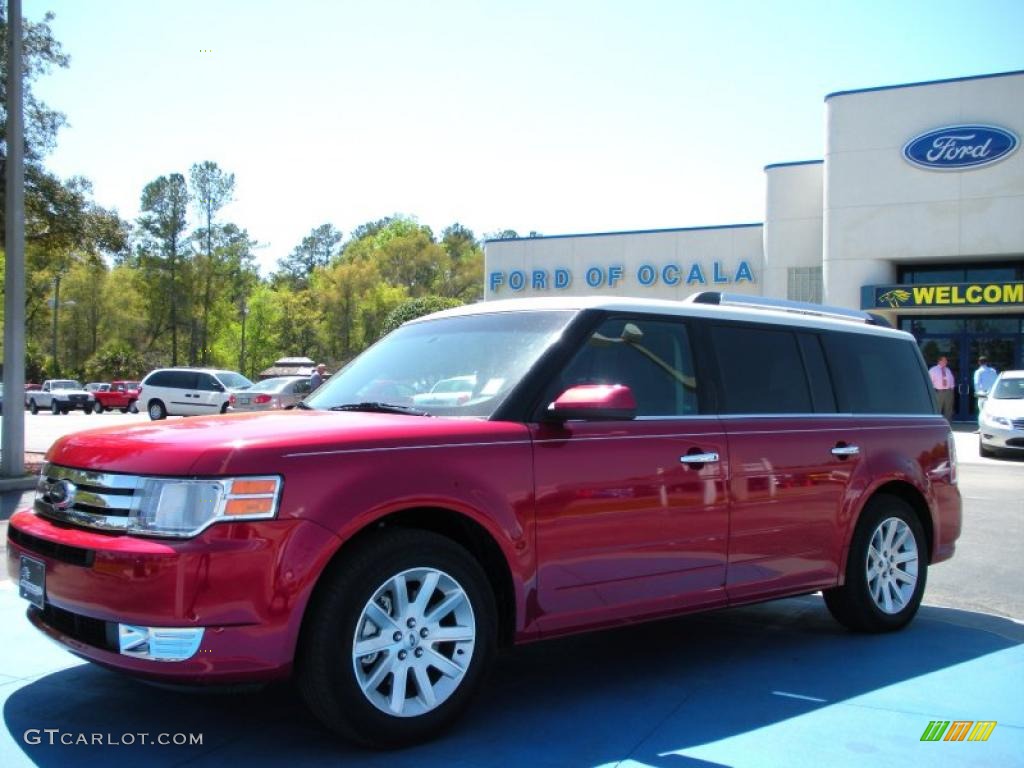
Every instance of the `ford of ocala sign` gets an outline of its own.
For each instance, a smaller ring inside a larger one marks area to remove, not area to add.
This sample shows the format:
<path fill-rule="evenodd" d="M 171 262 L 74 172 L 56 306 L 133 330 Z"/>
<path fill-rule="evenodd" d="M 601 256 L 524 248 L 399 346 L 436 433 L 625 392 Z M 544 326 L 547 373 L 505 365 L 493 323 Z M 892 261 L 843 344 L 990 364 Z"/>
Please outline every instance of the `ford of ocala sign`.
<path fill-rule="evenodd" d="M 960 125 L 936 129 L 911 139 L 903 148 L 903 155 L 907 161 L 919 167 L 931 170 L 956 170 L 971 169 L 989 165 L 1005 158 L 1016 150 L 1019 144 L 1018 136 L 1007 129 L 985 125 Z"/>

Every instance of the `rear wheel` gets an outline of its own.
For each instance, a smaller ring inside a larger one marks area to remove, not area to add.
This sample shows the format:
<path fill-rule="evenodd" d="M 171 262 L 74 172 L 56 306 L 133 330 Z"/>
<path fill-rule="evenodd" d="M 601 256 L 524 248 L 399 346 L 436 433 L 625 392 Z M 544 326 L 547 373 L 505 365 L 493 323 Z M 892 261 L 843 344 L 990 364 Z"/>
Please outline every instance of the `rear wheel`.
<path fill-rule="evenodd" d="M 166 408 L 162 402 L 158 400 L 153 400 L 149 402 L 147 410 L 151 420 L 161 420 L 166 418 L 167 414 Z"/>
<path fill-rule="evenodd" d="M 30 413 L 34 415 L 38 413 L 38 407 L 34 399 L 30 399 L 29 403 L 29 407 Z"/>
<path fill-rule="evenodd" d="M 132 400 L 129 404 L 128 409 L 129 412 L 134 414 L 139 412 L 138 409 L 138 405 L 136 400 Z"/>
<path fill-rule="evenodd" d="M 410 530 L 387 530 L 361 544 L 324 577 L 304 628 L 297 681 L 307 705 L 326 726 L 348 738 L 375 747 L 397 747 L 430 739 L 461 716 L 484 677 L 496 643 L 496 612 L 493 594 L 480 565 L 459 545 L 434 533 Z"/>
<path fill-rule="evenodd" d="M 220 413 L 223 414 L 227 413 L 228 407 L 229 407 L 229 403 L 225 402 L 226 403 L 223 403 L 220 409 Z"/>
<path fill-rule="evenodd" d="M 849 629 L 866 632 L 880 632 L 900 629 L 911 621 L 918 609 L 923 595 L 927 573 L 928 547 L 921 524 L 911 507 L 899 497 L 879 494 L 869 501 L 856 528 L 850 548 L 844 585 L 824 591 L 826 605 L 834 617 Z"/>

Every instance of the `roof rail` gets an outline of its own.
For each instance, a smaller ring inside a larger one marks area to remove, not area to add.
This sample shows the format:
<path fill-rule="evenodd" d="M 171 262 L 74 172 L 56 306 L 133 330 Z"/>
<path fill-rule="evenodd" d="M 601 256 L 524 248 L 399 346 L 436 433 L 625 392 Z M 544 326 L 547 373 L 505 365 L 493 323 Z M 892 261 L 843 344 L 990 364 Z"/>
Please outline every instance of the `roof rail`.
<path fill-rule="evenodd" d="M 853 321 L 884 327 L 892 327 L 890 323 L 883 317 L 867 312 L 812 303 L 714 291 L 701 291 L 688 297 L 683 301 L 690 303 L 741 307 L 785 312 Z"/>

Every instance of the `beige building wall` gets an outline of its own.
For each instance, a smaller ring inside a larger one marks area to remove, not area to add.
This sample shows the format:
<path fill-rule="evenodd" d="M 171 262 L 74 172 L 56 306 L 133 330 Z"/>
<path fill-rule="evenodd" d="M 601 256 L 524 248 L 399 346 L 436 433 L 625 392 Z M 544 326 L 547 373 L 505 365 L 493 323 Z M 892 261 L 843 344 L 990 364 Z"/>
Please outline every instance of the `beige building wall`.
<path fill-rule="evenodd" d="M 796 267 L 819 267 L 822 263 L 823 177 L 822 160 L 771 165 L 766 167 L 766 213 L 764 227 L 764 264 L 763 295 L 775 298 L 787 298 L 789 269 Z"/>
<path fill-rule="evenodd" d="M 704 228 L 546 237 L 488 241 L 485 245 L 485 299 L 565 295 L 613 295 L 680 300 L 699 290 L 719 290 L 760 296 L 763 265 L 762 224 Z M 558 285 L 556 280 L 567 277 L 568 285 Z"/>
<path fill-rule="evenodd" d="M 993 125 L 1009 129 L 1020 137 L 1024 130 L 1024 73 L 830 95 L 826 102 L 826 150 L 824 168 L 824 302 L 843 306 L 858 307 L 860 285 L 895 283 L 898 265 L 1007 258 L 1024 254 L 1024 152 L 1019 151 L 992 165 L 960 170 L 930 170 L 913 165 L 903 157 L 903 146 L 912 138 L 941 127 L 971 124 Z"/>

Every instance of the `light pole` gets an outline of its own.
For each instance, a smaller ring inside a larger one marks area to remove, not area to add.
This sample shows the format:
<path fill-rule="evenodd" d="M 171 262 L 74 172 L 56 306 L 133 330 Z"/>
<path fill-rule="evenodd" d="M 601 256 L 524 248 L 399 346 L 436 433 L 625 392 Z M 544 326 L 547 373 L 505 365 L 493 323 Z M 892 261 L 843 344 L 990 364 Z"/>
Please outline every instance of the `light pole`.
<path fill-rule="evenodd" d="M 52 377 L 57 379 L 60 375 L 60 370 L 58 360 L 58 311 L 60 306 L 73 306 L 77 303 L 73 300 L 61 302 L 59 298 L 59 292 L 61 275 L 57 274 L 54 278 L 54 296 L 51 302 L 53 309 L 52 338 L 52 350 L 53 366 Z"/>

